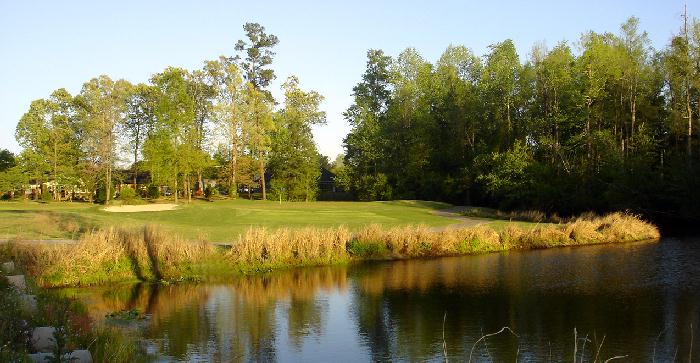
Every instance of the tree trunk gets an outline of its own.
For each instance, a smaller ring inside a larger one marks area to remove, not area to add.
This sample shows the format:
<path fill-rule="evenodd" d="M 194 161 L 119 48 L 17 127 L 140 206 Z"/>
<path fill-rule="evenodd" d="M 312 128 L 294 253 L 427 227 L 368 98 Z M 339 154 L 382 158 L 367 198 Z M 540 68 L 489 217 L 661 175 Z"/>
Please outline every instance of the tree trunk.
<path fill-rule="evenodd" d="M 55 139 L 54 141 L 54 158 L 53 173 L 54 181 L 56 184 L 53 191 L 53 198 L 55 201 L 58 200 L 57 187 L 58 186 L 57 181 L 57 143 Z"/>
<path fill-rule="evenodd" d="M 108 137 L 107 138 L 107 149 L 106 153 L 107 167 L 107 176 L 106 174 L 107 179 L 105 183 L 107 189 L 106 192 L 106 196 L 105 205 L 109 204 L 111 197 L 112 175 L 112 159 L 113 141 L 112 128 L 110 128 Z"/>
<path fill-rule="evenodd" d="M 137 165 L 138 151 L 138 147 L 136 147 L 134 154 L 134 162 L 133 167 L 134 171 L 133 176 L 133 187 L 135 191 L 137 188 L 137 177 L 138 169 Z"/>
<path fill-rule="evenodd" d="M 188 203 L 191 203 L 192 192 L 191 179 L 190 174 L 187 174 L 187 191 Z"/>
<path fill-rule="evenodd" d="M 690 100 L 689 90 L 687 86 L 686 97 L 686 104 L 688 121 L 687 142 L 687 154 L 689 163 L 691 162 L 692 152 L 692 110 Z"/>
<path fill-rule="evenodd" d="M 199 195 L 203 195 L 204 191 L 203 182 L 202 172 L 200 171 L 198 171 L 198 187 Z"/>
<path fill-rule="evenodd" d="M 106 196 L 105 205 L 108 205 L 111 197 L 112 175 L 112 170 L 111 165 L 108 165 L 107 170 L 107 179 L 105 184 L 106 186 Z"/>
<path fill-rule="evenodd" d="M 175 178 L 174 188 L 174 192 L 175 204 L 179 203 L 178 202 L 178 192 L 177 188 L 178 186 L 177 179 L 177 175 Z"/>
<path fill-rule="evenodd" d="M 264 171 L 265 171 L 265 164 L 262 152 L 259 152 L 259 159 L 260 157 L 259 164 L 259 171 L 261 180 L 262 194 L 262 200 L 266 200 L 266 187 Z"/>
<path fill-rule="evenodd" d="M 513 132 L 511 123 L 510 110 L 510 100 L 507 100 L 506 104 L 507 108 L 507 141 L 506 139 L 507 144 L 510 144 L 511 140 L 511 136 Z"/>
<path fill-rule="evenodd" d="M 591 134 L 591 128 L 590 111 L 590 107 L 591 103 L 589 100 L 587 103 L 587 118 L 586 123 L 587 145 L 587 158 L 590 163 L 592 145 Z"/>
<path fill-rule="evenodd" d="M 636 120 L 636 96 L 633 96 L 632 104 L 631 109 L 631 124 L 630 139 L 633 139 L 634 137 L 635 126 Z"/>
<path fill-rule="evenodd" d="M 230 177 L 230 181 L 229 194 L 233 199 L 237 199 L 237 184 L 236 180 L 237 168 L 237 141 L 234 137 L 232 144 L 231 154 Z"/>
<path fill-rule="evenodd" d="M 182 177 L 183 179 L 183 194 L 182 198 L 188 202 L 189 203 L 188 193 L 189 191 L 189 187 L 187 179 L 187 177 L 184 173 Z"/>

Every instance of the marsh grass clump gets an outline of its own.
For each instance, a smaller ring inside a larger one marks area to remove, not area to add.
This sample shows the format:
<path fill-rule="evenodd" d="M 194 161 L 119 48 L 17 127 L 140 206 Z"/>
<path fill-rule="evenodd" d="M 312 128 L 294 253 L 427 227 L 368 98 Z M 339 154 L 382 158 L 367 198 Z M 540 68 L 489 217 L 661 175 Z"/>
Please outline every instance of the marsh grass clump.
<path fill-rule="evenodd" d="M 498 227 L 485 224 L 468 228 L 436 230 L 423 226 L 405 226 L 385 229 L 378 225 L 369 225 L 352 234 L 346 227 L 329 228 L 277 229 L 251 228 L 229 246 L 216 246 L 201 239 L 193 242 L 147 226 L 132 230 L 110 228 L 85 233 L 78 243 L 46 245 L 18 244 L 3 247 L 2 254 L 14 256 L 42 286 L 78 286 L 128 280 L 155 281 L 182 281 L 197 280 L 211 276 L 223 276 L 261 272 L 284 267 L 337 264 L 355 260 L 417 258 L 486 253 L 515 249 L 532 249 L 590 244 L 637 241 L 658 239 L 661 235 L 656 227 L 631 214 L 613 213 L 603 217 L 583 216 L 565 224 L 538 224 L 534 226 L 511 223 Z"/>
<path fill-rule="evenodd" d="M 509 223 L 497 229 L 485 224 L 469 228 L 434 231 L 424 226 L 412 226 L 383 229 L 375 224 L 359 231 L 348 244 L 348 253 L 354 258 L 386 259 L 442 256 L 484 253 L 515 249 L 532 249 L 589 244 L 637 241 L 658 239 L 661 235 L 656 227 L 634 215 L 622 213 L 614 213 L 601 217 L 587 215 L 567 223 L 559 224 L 539 224 L 533 227 L 527 227 L 514 223 Z"/>
<path fill-rule="evenodd" d="M 88 232 L 75 244 L 43 244 L 39 245 L 17 244 L 14 248 L 14 253 L 22 265 L 26 266 L 29 273 L 37 278 L 37 283 L 44 286 L 73 286 L 99 284 L 112 281 L 135 280 L 153 281 L 167 279 L 171 280 L 188 278 L 194 271 L 193 265 L 205 261 L 207 256 L 212 255 L 215 248 L 204 241 L 192 242 L 183 240 L 147 226 L 138 230 L 124 230 L 113 228 Z"/>
<path fill-rule="evenodd" d="M 293 230 L 285 228 L 272 231 L 262 228 L 251 228 L 234 243 L 229 251 L 225 255 L 230 261 L 243 267 L 246 265 L 262 267 L 270 266 L 291 265 L 330 264 L 347 260 L 346 242 L 350 236 L 349 231 L 344 227 L 324 229 L 305 228 L 297 230 Z"/>

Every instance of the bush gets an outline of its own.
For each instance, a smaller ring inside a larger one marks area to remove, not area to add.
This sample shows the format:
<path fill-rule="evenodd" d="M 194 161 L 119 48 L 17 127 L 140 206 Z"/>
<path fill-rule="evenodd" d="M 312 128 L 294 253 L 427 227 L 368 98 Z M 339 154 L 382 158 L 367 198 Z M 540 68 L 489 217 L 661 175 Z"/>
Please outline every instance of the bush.
<path fill-rule="evenodd" d="M 98 184 L 94 201 L 100 204 L 104 204 L 106 201 L 106 185 L 103 183 L 99 183 L 101 184 Z M 115 190 L 113 186 L 112 185 L 110 196 L 111 199 L 114 199 L 115 194 Z"/>
<path fill-rule="evenodd" d="M 209 186 L 206 186 L 204 190 L 204 194 L 205 198 L 210 199 L 213 197 L 219 196 L 218 195 L 219 193 L 217 188 Z"/>
<path fill-rule="evenodd" d="M 119 196 L 119 199 L 123 201 L 126 205 L 132 202 L 136 199 L 138 198 L 135 190 L 128 186 L 126 186 L 121 189 Z"/>
<path fill-rule="evenodd" d="M 49 191 L 48 188 L 43 188 L 42 186 L 41 190 L 40 199 L 43 201 L 48 201 L 46 202 L 53 200 L 52 195 Z"/>
<path fill-rule="evenodd" d="M 148 198 L 155 199 L 160 198 L 160 190 L 159 186 L 155 185 L 151 185 L 148 187 L 147 194 Z"/>

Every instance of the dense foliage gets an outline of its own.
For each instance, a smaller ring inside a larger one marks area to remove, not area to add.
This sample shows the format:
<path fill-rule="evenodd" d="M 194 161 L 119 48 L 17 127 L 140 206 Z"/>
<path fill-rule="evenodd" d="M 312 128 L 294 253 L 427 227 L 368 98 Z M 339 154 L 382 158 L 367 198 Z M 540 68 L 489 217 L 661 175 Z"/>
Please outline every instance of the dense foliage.
<path fill-rule="evenodd" d="M 318 154 L 309 126 L 325 121 L 325 114 L 318 110 L 322 97 L 315 92 L 302 92 L 297 77 L 292 77 L 284 84 L 285 106 L 275 111 L 276 102 L 267 88 L 275 76 L 271 65 L 275 54 L 271 49 L 279 42 L 276 36 L 265 33 L 265 28 L 255 23 L 248 23 L 243 27 L 249 40 L 237 42 L 234 48 L 240 55 L 205 62 L 203 68 L 193 71 L 170 67 L 152 76 L 148 84 L 132 84 L 124 80 L 113 81 L 105 74 L 86 82 L 78 95 L 73 96 L 64 89 L 55 90 L 48 99 L 35 100 L 16 126 L 16 137 L 23 150 L 17 158 L 5 149 L 0 154 L 0 190 L 10 199 L 14 191 L 27 190 L 28 182 L 36 187 L 33 197 L 60 200 L 72 198 L 77 193 L 92 201 L 107 203 L 115 197 L 115 188 L 129 179 L 136 190 L 139 172 L 149 171 L 151 187 L 141 184 L 139 194 L 147 196 L 170 195 L 191 200 L 193 192 L 204 196 L 204 179 L 218 179 L 234 199 L 241 188 L 260 190 L 263 198 L 267 197 L 266 175 L 272 176 L 272 183 L 281 198 L 296 200 L 315 199 L 319 174 Z M 117 175 L 117 170 L 130 164 L 129 175 Z"/>
<path fill-rule="evenodd" d="M 491 45 L 485 57 L 476 57 L 467 47 L 450 45 L 435 64 L 427 62 L 415 49 L 408 48 L 396 57 L 389 57 L 380 50 L 369 50 L 366 71 L 353 91 L 354 103 L 345 114 L 353 129 L 344 140 L 346 154 L 340 180 L 361 199 L 413 198 L 450 201 L 458 204 L 481 203 L 506 208 L 523 208 L 572 213 L 587 210 L 633 209 L 650 213 L 658 211 L 700 216 L 700 202 L 697 191 L 700 186 L 700 148 L 698 122 L 700 91 L 700 23 L 687 24 L 661 51 L 652 49 L 647 34 L 639 29 L 638 19 L 630 18 L 622 25 L 618 34 L 589 32 L 582 35 L 575 48 L 564 41 L 549 49 L 541 43 L 535 45 L 523 63 L 512 41 L 508 40 Z"/>

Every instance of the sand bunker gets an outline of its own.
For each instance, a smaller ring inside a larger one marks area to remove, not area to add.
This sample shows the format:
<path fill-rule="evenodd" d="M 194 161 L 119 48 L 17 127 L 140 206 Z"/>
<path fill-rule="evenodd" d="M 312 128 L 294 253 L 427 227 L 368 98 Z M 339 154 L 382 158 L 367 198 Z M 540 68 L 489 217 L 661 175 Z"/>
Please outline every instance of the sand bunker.
<path fill-rule="evenodd" d="M 145 205 L 132 205 L 114 206 L 110 206 L 103 209 L 104 211 L 111 212 L 123 213 L 142 212 L 152 212 L 174 210 L 178 207 L 177 204 L 147 204 Z"/>

